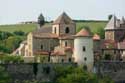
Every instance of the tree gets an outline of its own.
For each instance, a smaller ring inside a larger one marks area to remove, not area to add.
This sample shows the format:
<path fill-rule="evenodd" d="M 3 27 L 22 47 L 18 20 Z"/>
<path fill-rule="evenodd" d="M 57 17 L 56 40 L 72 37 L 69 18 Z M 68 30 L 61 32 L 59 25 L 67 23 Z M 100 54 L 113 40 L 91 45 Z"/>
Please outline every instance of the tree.
<path fill-rule="evenodd" d="M 82 68 L 84 67 L 77 67 L 70 66 L 66 67 L 56 67 L 55 71 L 56 69 L 56 80 L 55 78 L 56 82 L 57 83 L 113 83 L 113 81 L 108 77 L 101 78 L 96 75 L 96 74 L 88 72 L 87 71 Z"/>
<path fill-rule="evenodd" d="M 113 15 L 112 14 L 108 16 L 108 20 L 110 20 L 111 19 Z"/>
<path fill-rule="evenodd" d="M 105 33 L 104 28 L 100 27 L 101 28 L 98 28 L 96 33 L 100 35 L 101 39 L 104 39 L 105 37 Z"/>
<path fill-rule="evenodd" d="M 0 83 L 10 83 L 11 80 L 9 74 L 6 72 L 4 67 L 0 66 Z"/>
<path fill-rule="evenodd" d="M 40 26 L 40 27 L 44 25 L 45 21 L 44 17 L 41 13 L 38 18 L 38 23 Z"/>
<path fill-rule="evenodd" d="M 15 35 L 24 36 L 25 34 L 23 31 L 19 30 L 20 31 L 15 31 L 13 32 Z"/>

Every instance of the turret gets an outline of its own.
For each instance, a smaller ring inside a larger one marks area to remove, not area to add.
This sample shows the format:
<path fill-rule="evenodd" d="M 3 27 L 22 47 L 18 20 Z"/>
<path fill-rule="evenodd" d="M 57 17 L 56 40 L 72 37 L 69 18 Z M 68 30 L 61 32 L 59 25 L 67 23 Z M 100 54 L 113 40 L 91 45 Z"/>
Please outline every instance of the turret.
<path fill-rule="evenodd" d="M 88 71 L 91 71 L 93 67 L 94 60 L 93 51 L 93 41 L 92 37 L 88 31 L 84 29 L 83 29 L 75 35 L 74 44 L 74 55 L 73 53 L 75 61 L 75 62 L 79 64 L 78 65 L 82 66 L 86 66 Z"/>

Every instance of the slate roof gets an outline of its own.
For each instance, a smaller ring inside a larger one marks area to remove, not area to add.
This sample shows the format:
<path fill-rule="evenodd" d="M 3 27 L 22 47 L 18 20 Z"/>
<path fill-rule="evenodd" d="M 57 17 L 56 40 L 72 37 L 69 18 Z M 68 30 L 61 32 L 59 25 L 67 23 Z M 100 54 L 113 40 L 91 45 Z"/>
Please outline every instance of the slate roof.
<path fill-rule="evenodd" d="M 120 26 L 122 25 L 125 25 L 125 20 L 123 16 L 121 20 L 119 19 L 117 19 L 117 18 L 114 14 L 108 23 L 105 28 L 105 30 L 110 30 L 121 29 L 125 29 L 125 27 Z"/>
<path fill-rule="evenodd" d="M 67 24 L 74 23 L 70 17 L 64 12 L 52 23 L 55 24 Z"/>
<path fill-rule="evenodd" d="M 125 24 L 125 18 L 123 16 L 120 22 L 121 24 Z"/>
<path fill-rule="evenodd" d="M 117 19 L 115 15 L 114 14 L 106 26 L 105 29 L 106 30 L 116 29 L 116 25 Z"/>

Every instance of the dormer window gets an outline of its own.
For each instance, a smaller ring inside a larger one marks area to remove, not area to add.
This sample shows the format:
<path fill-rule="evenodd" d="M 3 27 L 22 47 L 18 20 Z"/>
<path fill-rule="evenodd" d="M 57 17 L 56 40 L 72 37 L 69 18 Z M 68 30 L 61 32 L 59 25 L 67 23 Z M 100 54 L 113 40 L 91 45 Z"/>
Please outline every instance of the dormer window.
<path fill-rule="evenodd" d="M 69 27 L 66 27 L 65 32 L 65 33 L 69 33 L 70 32 Z"/>

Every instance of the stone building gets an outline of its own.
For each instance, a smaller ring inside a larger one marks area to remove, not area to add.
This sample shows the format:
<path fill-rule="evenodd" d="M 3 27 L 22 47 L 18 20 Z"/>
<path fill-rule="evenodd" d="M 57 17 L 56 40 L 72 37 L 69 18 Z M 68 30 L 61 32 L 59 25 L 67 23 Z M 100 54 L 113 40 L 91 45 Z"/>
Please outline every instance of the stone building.
<path fill-rule="evenodd" d="M 71 62 L 72 60 L 73 49 L 74 43 L 74 39 L 73 35 L 77 34 L 76 33 L 76 26 L 75 22 L 73 22 L 71 18 L 65 13 L 63 13 L 50 25 L 45 25 L 34 31 L 29 33 L 27 37 L 27 44 L 24 45 L 19 47 L 20 48 L 22 48 L 23 52 L 21 54 L 17 53 L 21 51 L 22 50 L 18 49 L 14 52 L 15 54 L 24 55 L 25 58 L 31 58 L 32 56 L 32 58 L 37 55 L 40 60 L 36 60 L 39 62 L 40 62 L 41 59 L 40 59 L 41 57 L 48 58 L 50 56 L 51 56 L 50 59 L 51 62 Z M 23 44 L 22 42 L 21 44 Z"/>
<path fill-rule="evenodd" d="M 125 40 L 124 42 L 125 38 L 125 20 L 123 16 L 121 20 L 119 18 L 118 20 L 116 16 L 112 16 L 112 17 L 105 28 L 105 40 L 102 41 L 101 45 L 102 53 L 104 56 L 104 58 L 106 54 L 107 58 L 109 56 L 111 56 L 111 60 L 118 60 L 123 59 L 123 58 L 125 55 Z"/>

